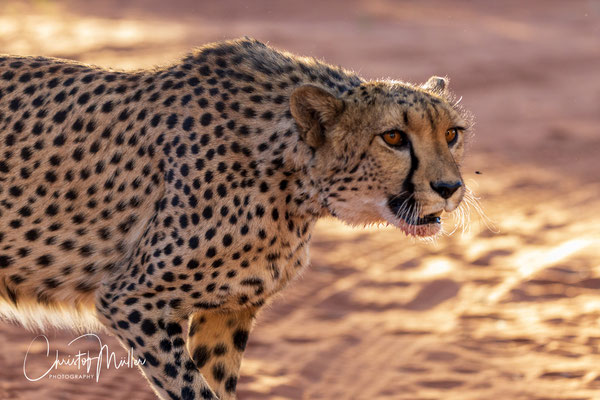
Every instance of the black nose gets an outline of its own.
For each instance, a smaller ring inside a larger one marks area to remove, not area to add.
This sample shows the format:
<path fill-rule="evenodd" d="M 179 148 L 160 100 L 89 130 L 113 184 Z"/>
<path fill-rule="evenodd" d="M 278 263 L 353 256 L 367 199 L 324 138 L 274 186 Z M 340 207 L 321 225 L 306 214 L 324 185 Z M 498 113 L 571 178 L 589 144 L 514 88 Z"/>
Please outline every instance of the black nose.
<path fill-rule="evenodd" d="M 439 182 L 431 182 L 430 185 L 433 190 L 439 194 L 442 198 L 447 199 L 451 197 L 456 191 L 456 190 L 462 186 L 462 181 L 452 182 L 447 182 L 441 181 Z"/>

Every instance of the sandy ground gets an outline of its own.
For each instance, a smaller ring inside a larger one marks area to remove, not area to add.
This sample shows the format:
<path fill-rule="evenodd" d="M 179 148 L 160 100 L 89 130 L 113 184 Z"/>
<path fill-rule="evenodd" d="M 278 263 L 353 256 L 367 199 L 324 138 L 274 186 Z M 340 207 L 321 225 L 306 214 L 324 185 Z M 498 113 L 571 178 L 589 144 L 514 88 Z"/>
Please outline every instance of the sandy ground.
<path fill-rule="evenodd" d="M 241 399 L 571 399 L 600 399 L 600 74 L 600 1 L 528 1 L 395 2 L 384 0 L 314 2 L 219 1 L 208 5 L 190 0 L 106 0 L 92 5 L 83 0 L 37 1 L 30 3 L 0 2 L 0 53 L 37 54 L 71 58 L 102 65 L 128 69 L 167 63 L 194 46 L 213 40 L 249 35 L 296 53 L 311 55 L 354 69 L 367 78 L 386 77 L 422 82 L 433 74 L 449 75 L 452 87 L 476 117 L 476 132 L 464 170 L 465 180 L 481 198 L 487 215 L 496 227 L 490 230 L 474 212 L 469 231 L 438 239 L 434 244 L 416 242 L 391 229 L 352 230 L 333 220 L 319 222 L 312 248 L 312 267 L 262 315 L 248 345 L 238 392 Z M 45 378 L 31 383 L 23 375 L 24 356 L 36 334 L 5 323 L 0 324 L 0 399 L 154 399 L 152 392 L 135 369 L 103 369 L 99 380 Z M 28 352 L 27 371 L 36 376 L 48 366 L 45 343 L 37 341 Z M 76 353 L 67 343 L 78 335 L 63 331 L 49 331 L 50 352 Z M 107 334 L 99 336 L 118 356 L 126 355 Z M 97 351 L 98 345 L 88 340 L 76 348 Z M 76 372 L 76 367 L 60 367 L 59 373 Z"/>

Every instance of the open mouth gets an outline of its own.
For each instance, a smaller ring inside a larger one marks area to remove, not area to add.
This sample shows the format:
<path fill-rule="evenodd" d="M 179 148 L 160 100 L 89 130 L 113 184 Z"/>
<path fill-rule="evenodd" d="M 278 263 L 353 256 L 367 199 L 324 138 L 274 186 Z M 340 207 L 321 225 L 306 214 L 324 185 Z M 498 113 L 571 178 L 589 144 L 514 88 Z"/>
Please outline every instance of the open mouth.
<path fill-rule="evenodd" d="M 418 209 L 413 198 L 393 197 L 388 201 L 388 207 L 394 218 L 390 222 L 397 227 L 401 229 L 406 233 L 413 236 L 432 236 L 436 234 L 440 231 L 442 222 L 441 217 L 443 211 L 441 210 L 435 213 L 428 214 L 421 217 L 410 211 Z"/>
<path fill-rule="evenodd" d="M 441 218 L 442 210 L 440 212 L 429 214 L 422 217 L 410 218 L 402 218 L 407 224 L 416 226 L 432 224 L 441 224 Z"/>

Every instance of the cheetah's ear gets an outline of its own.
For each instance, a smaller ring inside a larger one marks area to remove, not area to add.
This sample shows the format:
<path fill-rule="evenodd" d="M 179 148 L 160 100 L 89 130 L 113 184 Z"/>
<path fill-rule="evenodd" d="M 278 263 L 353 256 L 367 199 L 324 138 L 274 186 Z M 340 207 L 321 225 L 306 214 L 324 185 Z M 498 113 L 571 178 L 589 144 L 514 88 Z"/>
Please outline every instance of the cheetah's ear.
<path fill-rule="evenodd" d="M 438 94 L 443 95 L 447 94 L 448 90 L 448 79 L 444 77 L 432 76 L 428 80 L 425 84 L 421 85 L 422 89 L 433 92 Z"/>
<path fill-rule="evenodd" d="M 305 142 L 312 147 L 317 148 L 323 144 L 326 140 L 326 133 L 336 122 L 344 109 L 344 102 L 325 90 L 316 86 L 310 85 L 304 85 L 294 90 L 290 98 L 290 111 L 300 129 L 300 134 Z"/>

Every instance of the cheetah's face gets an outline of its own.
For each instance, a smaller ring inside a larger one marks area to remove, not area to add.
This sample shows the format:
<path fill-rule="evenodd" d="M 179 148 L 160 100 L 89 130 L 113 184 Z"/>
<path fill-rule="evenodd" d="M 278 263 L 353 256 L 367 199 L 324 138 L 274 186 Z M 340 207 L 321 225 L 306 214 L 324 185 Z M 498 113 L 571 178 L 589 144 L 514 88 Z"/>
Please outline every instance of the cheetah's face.
<path fill-rule="evenodd" d="M 366 83 L 338 99 L 319 88 L 305 86 L 297 90 L 291 98 L 292 112 L 308 144 L 315 149 L 313 174 L 322 181 L 322 201 L 333 215 L 353 225 L 387 222 L 414 236 L 431 236 L 440 232 L 442 214 L 456 209 L 462 200 L 465 190 L 459 167 L 465 147 L 465 134 L 469 126 L 468 121 L 445 99 L 447 82 L 444 78 L 433 77 L 421 87 L 414 87 L 403 84 L 384 82 Z"/>

